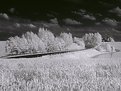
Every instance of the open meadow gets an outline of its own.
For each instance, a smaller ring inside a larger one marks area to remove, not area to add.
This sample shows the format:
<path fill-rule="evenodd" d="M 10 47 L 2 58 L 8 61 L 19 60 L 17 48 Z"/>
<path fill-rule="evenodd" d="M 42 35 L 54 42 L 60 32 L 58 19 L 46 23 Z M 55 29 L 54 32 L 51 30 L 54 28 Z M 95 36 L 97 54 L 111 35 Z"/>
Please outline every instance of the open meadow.
<path fill-rule="evenodd" d="M 99 57 L 92 58 L 92 57 L 100 54 L 99 52 L 93 49 L 89 49 L 79 52 L 69 53 L 53 55 L 49 55 L 41 57 L 33 58 L 29 58 L 9 59 L 0 59 L 0 91 L 121 91 L 121 58 L 119 57 L 112 56 L 112 58 L 108 53 L 109 56 L 105 58 L 103 54 Z M 120 47 L 120 43 L 115 43 L 114 45 L 119 49 L 121 49 Z M 120 56 L 120 52 L 117 52 L 118 56 Z M 103 56 L 103 58 L 100 57 Z"/>

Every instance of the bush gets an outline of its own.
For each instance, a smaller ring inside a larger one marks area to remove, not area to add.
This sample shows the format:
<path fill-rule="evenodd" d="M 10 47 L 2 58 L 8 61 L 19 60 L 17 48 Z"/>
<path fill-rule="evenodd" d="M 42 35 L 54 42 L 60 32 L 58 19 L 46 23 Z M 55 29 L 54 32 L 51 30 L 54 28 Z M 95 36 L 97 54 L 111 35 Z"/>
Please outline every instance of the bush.
<path fill-rule="evenodd" d="M 88 48 L 92 48 L 97 46 L 101 44 L 102 40 L 102 36 L 98 33 L 88 33 L 90 34 L 85 34 L 83 37 L 83 39 L 85 43 L 85 47 Z"/>
<path fill-rule="evenodd" d="M 111 37 L 109 37 L 108 40 L 108 42 L 115 42 L 115 40 Z"/>
<path fill-rule="evenodd" d="M 116 52 L 116 51 L 115 47 L 114 47 L 109 44 L 101 44 L 100 46 L 96 47 L 96 51 L 97 50 L 101 52 Z"/>

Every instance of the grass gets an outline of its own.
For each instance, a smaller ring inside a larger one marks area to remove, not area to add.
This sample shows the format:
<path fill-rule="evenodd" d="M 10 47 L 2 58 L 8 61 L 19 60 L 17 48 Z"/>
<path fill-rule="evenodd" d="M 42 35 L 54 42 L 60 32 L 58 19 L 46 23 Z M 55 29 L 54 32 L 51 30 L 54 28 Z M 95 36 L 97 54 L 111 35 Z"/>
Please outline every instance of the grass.
<path fill-rule="evenodd" d="M 5 60 L 1 59 L 0 62 L 0 91 L 121 91 L 121 64 L 120 62 L 113 64 L 107 64 L 103 62 L 103 64 L 98 62 L 94 64 L 90 65 L 84 65 L 87 64 L 86 60 L 73 60 L 74 59 L 69 60 L 65 59 L 66 60 L 60 59 L 56 59 L 55 57 L 51 56 L 50 55 L 51 59 L 49 58 L 44 57 L 40 59 L 41 58 L 25 59 L 13 59 Z M 81 61 L 85 61 L 85 64 L 83 64 L 83 62 Z M 90 59 L 89 61 L 95 61 Z M 57 60 L 52 60 L 55 59 Z"/>

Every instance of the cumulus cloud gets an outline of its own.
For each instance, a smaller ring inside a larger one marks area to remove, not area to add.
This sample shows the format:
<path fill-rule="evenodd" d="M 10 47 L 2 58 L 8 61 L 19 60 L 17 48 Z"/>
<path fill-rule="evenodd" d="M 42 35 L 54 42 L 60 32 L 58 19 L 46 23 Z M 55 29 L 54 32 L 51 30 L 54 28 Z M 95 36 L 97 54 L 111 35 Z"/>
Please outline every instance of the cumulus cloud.
<path fill-rule="evenodd" d="M 69 18 L 68 18 L 63 21 L 67 24 L 75 25 L 80 24 L 81 24 L 81 23 L 75 20 L 73 20 Z"/>
<path fill-rule="evenodd" d="M 119 16 L 121 16 L 121 11 L 120 7 L 117 7 L 109 11 L 110 12 L 115 13 Z"/>
<path fill-rule="evenodd" d="M 11 8 L 8 10 L 12 13 L 16 12 L 15 11 L 15 8 Z"/>
<path fill-rule="evenodd" d="M 109 25 L 113 26 L 117 26 L 117 22 L 118 23 L 115 19 L 113 19 L 106 18 L 102 20 L 103 22 Z"/>
<path fill-rule="evenodd" d="M 50 22 L 54 24 L 58 24 L 58 22 L 57 18 L 53 18 L 55 19 L 50 19 Z"/>
<path fill-rule="evenodd" d="M 8 20 L 9 18 L 9 16 L 5 13 L 0 13 L 0 17 L 1 17 Z"/>
<path fill-rule="evenodd" d="M 96 18 L 94 16 L 90 15 L 87 14 L 87 15 L 82 16 L 86 19 L 92 20 L 96 20 Z"/>

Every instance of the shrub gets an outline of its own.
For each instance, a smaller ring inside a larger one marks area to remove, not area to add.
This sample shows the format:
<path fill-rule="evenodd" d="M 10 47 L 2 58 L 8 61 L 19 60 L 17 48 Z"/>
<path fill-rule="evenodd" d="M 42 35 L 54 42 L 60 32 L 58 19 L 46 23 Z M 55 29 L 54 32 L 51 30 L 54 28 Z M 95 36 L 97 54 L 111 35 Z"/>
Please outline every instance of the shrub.
<path fill-rule="evenodd" d="M 83 37 L 84 43 L 85 41 L 85 46 L 86 48 L 90 48 L 95 47 L 101 44 L 102 40 L 102 36 L 98 33 L 88 33 L 90 34 L 85 34 Z"/>
<path fill-rule="evenodd" d="M 111 37 L 109 37 L 108 40 L 108 42 L 115 42 L 115 40 Z"/>
<path fill-rule="evenodd" d="M 109 44 L 101 44 L 100 46 L 96 47 L 96 51 L 97 50 L 101 52 L 116 52 L 116 51 L 115 47 L 114 47 Z"/>

